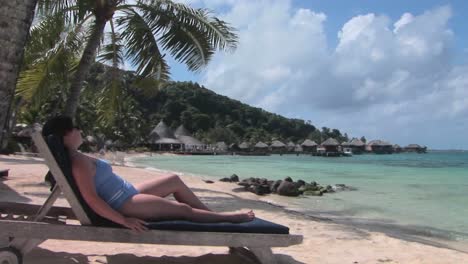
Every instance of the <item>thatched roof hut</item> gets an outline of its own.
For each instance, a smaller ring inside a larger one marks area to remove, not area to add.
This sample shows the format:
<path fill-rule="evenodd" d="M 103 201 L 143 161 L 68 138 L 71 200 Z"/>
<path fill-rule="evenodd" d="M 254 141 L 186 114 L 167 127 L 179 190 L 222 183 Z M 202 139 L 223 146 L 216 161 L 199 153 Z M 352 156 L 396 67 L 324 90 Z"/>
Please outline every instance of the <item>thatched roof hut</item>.
<path fill-rule="evenodd" d="M 302 148 L 304 152 L 316 152 L 318 144 L 316 142 L 309 139 L 306 139 L 301 145 Z"/>
<path fill-rule="evenodd" d="M 380 140 L 371 140 L 366 146 L 366 150 L 377 154 L 389 154 L 393 153 L 393 145 L 390 143 L 386 141 Z"/>
<path fill-rule="evenodd" d="M 254 148 L 259 149 L 264 149 L 268 148 L 268 145 L 260 141 L 254 146 Z"/>
<path fill-rule="evenodd" d="M 242 142 L 238 147 L 240 147 L 238 148 L 242 150 L 246 150 L 250 149 L 250 144 L 246 142 Z"/>
<path fill-rule="evenodd" d="M 340 144 L 336 139 L 332 138 L 329 138 L 323 142 L 322 143 L 321 145 L 326 147 L 327 146 L 339 146 Z"/>
<path fill-rule="evenodd" d="M 287 147 L 291 147 L 293 148 L 297 145 L 295 144 L 291 141 L 290 140 L 287 144 Z"/>
<path fill-rule="evenodd" d="M 176 138 L 172 130 L 162 121 L 160 121 L 155 128 L 151 131 L 150 136 L 155 133 L 161 138 Z"/>
<path fill-rule="evenodd" d="M 418 145 L 419 144 L 411 144 L 407 145 L 404 149 L 406 152 L 410 152 L 425 153 L 427 151 L 427 147 Z"/>
<path fill-rule="evenodd" d="M 314 147 L 315 145 L 315 148 L 318 144 L 316 142 L 309 139 L 307 139 L 300 145 L 303 147 Z"/>
<path fill-rule="evenodd" d="M 295 144 L 294 151 L 297 152 L 303 152 L 303 147 L 301 145 L 297 144 L 296 146 Z"/>
<path fill-rule="evenodd" d="M 332 138 L 328 138 L 328 139 L 323 142 L 322 141 L 321 147 L 322 145 L 325 149 L 325 152 L 328 153 L 338 153 L 339 151 L 338 147 L 339 149 L 340 144 L 336 139 Z"/>
<path fill-rule="evenodd" d="M 201 148 L 205 146 L 205 144 L 199 140 L 193 137 L 189 131 L 182 125 L 180 125 L 176 130 L 174 133 L 175 137 L 181 142 L 185 145 L 185 149 Z"/>
<path fill-rule="evenodd" d="M 287 145 L 282 142 L 278 140 L 274 140 L 273 142 L 272 140 L 271 147 L 274 148 L 285 148 L 286 146 Z"/>
<path fill-rule="evenodd" d="M 176 137 L 179 136 L 191 136 L 191 133 L 182 125 L 181 125 L 175 130 L 174 134 Z"/>

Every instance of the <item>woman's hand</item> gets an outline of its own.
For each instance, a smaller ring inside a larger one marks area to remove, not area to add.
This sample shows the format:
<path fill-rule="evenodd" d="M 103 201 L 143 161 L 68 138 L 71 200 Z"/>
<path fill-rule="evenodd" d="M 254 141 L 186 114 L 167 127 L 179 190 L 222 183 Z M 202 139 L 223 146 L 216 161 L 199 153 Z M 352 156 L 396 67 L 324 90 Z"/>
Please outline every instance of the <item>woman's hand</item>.
<path fill-rule="evenodd" d="M 146 226 L 147 223 L 141 219 L 129 217 L 125 217 L 123 222 L 122 225 L 132 230 L 139 232 L 143 231 L 147 231 L 148 229 Z"/>

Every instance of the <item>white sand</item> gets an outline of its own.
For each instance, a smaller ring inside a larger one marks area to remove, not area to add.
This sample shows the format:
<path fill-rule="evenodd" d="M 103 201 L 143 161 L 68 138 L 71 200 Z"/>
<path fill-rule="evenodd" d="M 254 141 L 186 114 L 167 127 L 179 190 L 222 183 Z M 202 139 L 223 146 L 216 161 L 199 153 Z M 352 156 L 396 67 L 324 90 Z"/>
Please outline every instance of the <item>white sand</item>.
<path fill-rule="evenodd" d="M 292 234 L 301 234 L 305 237 L 303 244 L 286 248 L 274 248 L 273 250 L 280 263 L 445 263 L 468 263 L 468 253 L 416 243 L 390 237 L 384 234 L 371 232 L 323 221 L 316 221 L 303 215 L 291 212 L 263 202 L 254 194 L 236 191 L 237 186 L 230 183 L 215 182 L 214 184 L 206 184 L 199 178 L 183 176 L 183 180 L 196 192 L 209 207 L 217 211 L 229 211 L 253 209 L 259 217 L 288 226 Z M 228 249 L 223 247 L 194 247 L 101 243 L 69 241 L 48 240 L 25 257 L 25 263 L 110 263 L 114 264 L 127 263 L 150 263 L 154 264 L 165 263 L 221 263 L 225 264 L 236 263 L 245 263 L 242 259 L 228 254 Z M 49 194 L 49 187 L 43 184 L 43 178 L 47 169 L 40 159 L 15 156 L 0 156 L 0 169 L 11 168 L 9 179 L 0 181 L 0 200 L 42 204 Z M 131 182 L 135 183 L 161 176 L 160 172 L 134 168 L 114 166 L 114 171 Z M 58 202 L 59 205 L 69 205 L 61 197 Z"/>

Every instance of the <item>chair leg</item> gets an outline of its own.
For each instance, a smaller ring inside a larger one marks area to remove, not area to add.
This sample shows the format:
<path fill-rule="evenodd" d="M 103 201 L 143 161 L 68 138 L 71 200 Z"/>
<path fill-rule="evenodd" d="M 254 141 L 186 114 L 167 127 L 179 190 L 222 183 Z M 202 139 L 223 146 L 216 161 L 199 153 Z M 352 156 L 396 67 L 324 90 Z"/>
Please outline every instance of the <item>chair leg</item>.
<path fill-rule="evenodd" d="M 250 251 L 254 254 L 262 264 L 276 264 L 278 263 L 271 249 L 272 248 L 264 247 L 249 247 Z"/>

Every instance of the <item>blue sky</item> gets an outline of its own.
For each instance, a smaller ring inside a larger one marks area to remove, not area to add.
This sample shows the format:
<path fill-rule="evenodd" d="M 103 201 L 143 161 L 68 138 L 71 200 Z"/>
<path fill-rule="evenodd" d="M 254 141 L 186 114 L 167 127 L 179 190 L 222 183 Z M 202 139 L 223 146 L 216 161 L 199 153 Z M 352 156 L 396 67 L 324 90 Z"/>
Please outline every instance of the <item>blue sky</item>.
<path fill-rule="evenodd" d="M 386 1 L 260 0 L 179 0 L 193 6 L 210 8 L 220 17 L 239 29 L 240 42 L 238 49 L 232 54 L 218 53 L 204 70 L 196 74 L 188 72 L 184 66 L 171 61 L 172 79 L 183 81 L 189 80 L 196 81 L 219 93 L 285 116 L 310 120 L 318 127 L 328 126 L 357 137 L 364 136 L 369 139 L 383 139 L 401 145 L 417 143 L 434 148 L 468 148 L 468 27 L 467 13 L 461 13 L 468 8 L 468 1 Z"/>

